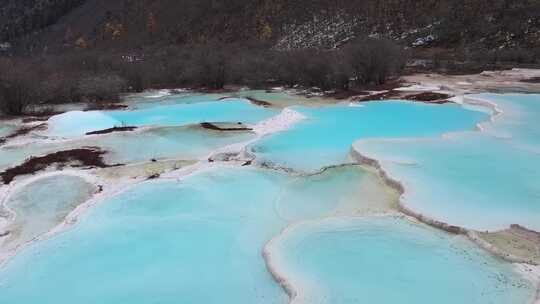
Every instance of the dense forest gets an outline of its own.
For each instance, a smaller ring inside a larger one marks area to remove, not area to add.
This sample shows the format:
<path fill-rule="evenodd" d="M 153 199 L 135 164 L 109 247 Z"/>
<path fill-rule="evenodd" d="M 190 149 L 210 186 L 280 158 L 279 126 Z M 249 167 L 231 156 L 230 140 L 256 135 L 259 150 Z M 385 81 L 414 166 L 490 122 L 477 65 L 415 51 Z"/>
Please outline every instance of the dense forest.
<path fill-rule="evenodd" d="M 540 1 L 532 0 L 226 0 L 0 0 L 0 111 L 16 114 L 27 112 L 33 102 L 114 101 L 122 91 L 137 91 L 152 87 L 192 86 L 220 89 L 230 83 L 263 87 L 270 84 L 299 85 L 327 90 L 346 90 L 381 84 L 402 72 L 408 62 L 422 62 L 424 68 L 453 72 L 496 67 L 504 63 L 528 65 L 537 65 L 540 60 Z"/>

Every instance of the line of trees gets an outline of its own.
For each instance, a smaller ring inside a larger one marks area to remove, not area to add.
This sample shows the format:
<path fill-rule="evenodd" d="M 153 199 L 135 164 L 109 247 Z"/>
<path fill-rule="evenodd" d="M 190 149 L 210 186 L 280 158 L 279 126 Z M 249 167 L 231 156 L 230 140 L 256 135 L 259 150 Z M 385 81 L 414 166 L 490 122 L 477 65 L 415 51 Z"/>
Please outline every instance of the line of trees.
<path fill-rule="evenodd" d="M 398 75 L 405 65 L 404 51 L 391 41 L 367 39 L 358 41 L 336 50 L 326 50 L 312 49 L 281 51 L 274 50 L 265 45 L 244 43 L 240 44 L 224 43 L 215 41 L 197 45 L 179 46 L 141 50 L 127 54 L 96 50 L 82 50 L 60 56 L 48 55 L 35 58 L 8 58 L 0 61 L 0 110 L 8 114 L 19 115 L 29 112 L 35 103 L 98 102 L 117 102 L 122 92 L 137 92 L 149 88 L 172 87 L 183 86 L 216 90 L 223 89 L 226 84 L 236 84 L 260 87 L 275 85 L 317 87 L 323 90 L 347 90 L 373 84 L 382 84 L 391 77 Z"/>
<path fill-rule="evenodd" d="M 7 114 L 20 115 L 27 111 L 31 104 L 35 102 L 39 96 L 37 88 L 39 81 L 37 74 L 28 63 L 24 63 L 19 60 L 1 60 L 0 65 L 0 111 Z"/>

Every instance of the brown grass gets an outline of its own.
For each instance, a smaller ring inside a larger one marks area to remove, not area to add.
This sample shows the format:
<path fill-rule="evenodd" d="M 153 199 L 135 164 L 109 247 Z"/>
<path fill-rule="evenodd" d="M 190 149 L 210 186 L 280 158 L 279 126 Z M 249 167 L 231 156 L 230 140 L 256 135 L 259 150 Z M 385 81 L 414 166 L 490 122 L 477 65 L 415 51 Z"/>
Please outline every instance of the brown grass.
<path fill-rule="evenodd" d="M 393 90 L 389 90 L 391 91 L 386 92 L 369 95 L 355 99 L 355 101 L 361 102 L 368 101 L 382 100 L 393 99 L 399 98 L 399 97 L 401 93 L 399 91 Z"/>
<path fill-rule="evenodd" d="M 403 98 L 403 99 L 416 101 L 434 103 L 440 104 L 444 103 L 448 103 L 451 101 L 447 100 L 452 97 L 451 95 L 439 93 L 429 92 L 423 92 L 423 93 L 408 95 Z"/>
<path fill-rule="evenodd" d="M 61 166 L 70 165 L 77 167 L 98 167 L 102 168 L 111 166 L 104 163 L 103 156 L 106 152 L 99 149 L 99 148 L 88 147 L 84 148 L 61 151 L 38 157 L 32 157 L 28 159 L 23 163 L 17 166 L 7 169 L 3 172 L 0 175 L 4 184 L 10 184 L 16 176 L 31 174 L 45 169 L 53 164 L 57 164 Z"/>
<path fill-rule="evenodd" d="M 390 91 L 357 98 L 355 101 L 359 102 L 379 100 L 398 99 L 408 100 L 412 101 L 437 104 L 451 103 L 452 102 L 448 99 L 454 96 L 445 94 L 432 92 L 424 92 L 415 94 L 405 95 L 404 97 L 402 92 L 395 90 L 390 90 Z"/>
<path fill-rule="evenodd" d="M 4 143 L 9 139 L 10 139 L 28 134 L 33 131 L 40 130 L 44 130 L 47 128 L 47 124 L 43 123 L 35 126 L 27 127 L 22 127 L 18 129 L 12 133 L 2 138 L 0 138 L 0 145 Z"/>

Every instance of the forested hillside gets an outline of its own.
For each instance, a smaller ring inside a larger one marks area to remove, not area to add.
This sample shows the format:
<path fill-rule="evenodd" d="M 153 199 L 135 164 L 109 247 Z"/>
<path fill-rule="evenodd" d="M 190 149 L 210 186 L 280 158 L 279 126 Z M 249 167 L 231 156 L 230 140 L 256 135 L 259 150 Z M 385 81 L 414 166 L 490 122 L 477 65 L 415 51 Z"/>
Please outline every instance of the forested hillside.
<path fill-rule="evenodd" d="M 214 39 L 228 42 L 254 40 L 276 43 L 282 39 L 310 39 L 306 36 L 323 36 L 328 40 L 334 39 L 331 34 L 341 32 L 344 39 L 366 35 L 379 35 L 389 37 L 411 45 L 452 47 L 469 46 L 492 48 L 503 47 L 539 47 L 540 0 L 532 0 L 337 0 L 220 0 L 1 0 L 0 5 L 0 40 L 13 42 L 27 35 L 25 47 L 41 49 L 45 47 L 110 46 L 112 41 L 114 45 L 131 47 L 151 43 L 178 43 L 201 42 Z M 282 41 L 281 46 L 304 46 L 302 41 Z M 334 45 L 319 37 L 320 46 Z M 310 47 L 315 42 L 305 41 Z M 291 37 L 291 31 L 297 35 Z"/>
<path fill-rule="evenodd" d="M 142 90 L 146 88 L 186 86 L 221 90 L 227 84 L 237 84 L 259 87 L 274 85 L 301 86 L 320 90 L 361 91 L 371 86 L 381 86 L 401 73 L 404 69 L 459 73 L 517 66 L 536 66 L 540 64 L 540 0 L 234 0 L 0 0 L 0 111 L 20 114 L 28 109 L 27 105 L 39 98 L 40 103 L 80 101 L 115 101 L 120 92 Z"/>
<path fill-rule="evenodd" d="M 30 33 L 54 24 L 63 16 L 67 14 L 74 8 L 84 2 L 84 0 L 0 0 L 0 41 L 11 41 Z"/>

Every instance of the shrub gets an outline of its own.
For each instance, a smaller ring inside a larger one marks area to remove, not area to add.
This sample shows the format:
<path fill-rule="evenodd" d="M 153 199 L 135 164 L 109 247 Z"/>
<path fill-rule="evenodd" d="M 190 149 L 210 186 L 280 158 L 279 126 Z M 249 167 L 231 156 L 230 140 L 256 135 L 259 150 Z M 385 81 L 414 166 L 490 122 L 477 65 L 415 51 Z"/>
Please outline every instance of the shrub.
<path fill-rule="evenodd" d="M 343 51 L 342 60 L 345 60 L 345 64 L 349 65 L 352 70 L 352 77 L 358 86 L 369 84 L 384 84 L 389 77 L 398 74 L 404 68 L 405 62 L 405 57 L 404 53 L 400 47 L 394 43 L 388 40 L 368 39 L 355 42 L 347 46 Z"/>
<path fill-rule="evenodd" d="M 243 50 L 232 59 L 231 69 L 228 80 L 237 83 L 245 84 L 254 87 L 258 87 L 263 86 L 269 82 L 275 80 L 278 68 L 278 64 L 276 56 L 276 52 L 268 50 L 252 49 L 246 49 L 238 48 Z"/>
<path fill-rule="evenodd" d="M 213 89 L 221 89 L 225 86 L 228 76 L 230 65 L 230 60 L 233 55 L 232 47 L 218 42 L 211 42 L 206 44 L 195 46 L 192 50 L 192 56 L 187 64 L 188 66 L 186 70 L 186 80 L 195 84 Z"/>
<path fill-rule="evenodd" d="M 535 63 L 534 53 L 530 51 L 522 48 L 511 48 L 509 49 L 503 49 L 495 51 L 495 57 L 497 62 L 506 62 L 527 63 Z"/>
<path fill-rule="evenodd" d="M 340 90 L 349 90 L 350 86 L 350 80 L 353 75 L 353 71 L 352 66 L 350 66 L 348 62 L 343 57 L 343 52 L 339 52 L 331 55 L 330 61 L 331 59 L 331 68 L 332 66 L 331 76 L 333 87 Z"/>
<path fill-rule="evenodd" d="M 0 64 L 0 71 L 5 71 L 0 76 L 0 111 L 6 114 L 13 115 L 23 115 L 28 111 L 32 104 L 36 103 L 36 99 L 39 97 L 40 85 L 38 78 L 28 65 L 9 61 L 5 61 Z"/>
<path fill-rule="evenodd" d="M 41 96 L 43 101 L 49 103 L 54 104 L 58 104 L 78 101 L 80 98 L 77 87 L 78 87 L 78 80 L 75 75 L 66 73 L 50 73 L 49 75 L 45 76 L 41 87 L 42 91 Z"/>
<path fill-rule="evenodd" d="M 119 76 L 115 75 L 103 75 L 99 76 L 89 76 L 84 78 L 79 81 L 78 88 L 78 92 L 85 98 L 90 101 L 98 102 L 101 101 L 114 102 L 119 100 L 120 93 L 124 92 L 126 88 L 126 81 Z"/>
<path fill-rule="evenodd" d="M 301 78 L 301 84 L 312 87 L 318 87 L 324 90 L 326 90 L 332 87 L 332 80 L 331 82 L 332 71 L 327 52 L 313 49 L 304 51 L 302 71 Z"/>
<path fill-rule="evenodd" d="M 403 69 L 406 57 L 402 49 L 391 41 L 371 39 L 352 42 L 340 49 L 324 50 L 316 49 L 276 50 L 264 45 L 253 43 L 235 44 L 212 41 L 201 44 L 192 45 L 145 48 L 134 52 L 122 51 L 118 53 L 109 53 L 101 49 L 85 50 L 61 55 L 44 55 L 35 60 L 28 57 L 5 60 L 0 63 L 0 81 L 0 110 L 10 114 L 23 114 L 38 97 L 45 103 L 58 103 L 82 101 L 98 102 L 102 101 L 113 102 L 118 100 L 120 93 L 127 91 L 141 91 L 146 88 L 159 87 L 170 87 L 180 85 L 193 85 L 214 89 L 222 89 L 226 83 L 242 84 L 259 87 L 276 83 L 290 86 L 299 85 L 307 87 L 318 87 L 324 90 L 334 89 L 347 90 L 352 84 L 360 87 L 372 84 L 382 84 Z"/>

